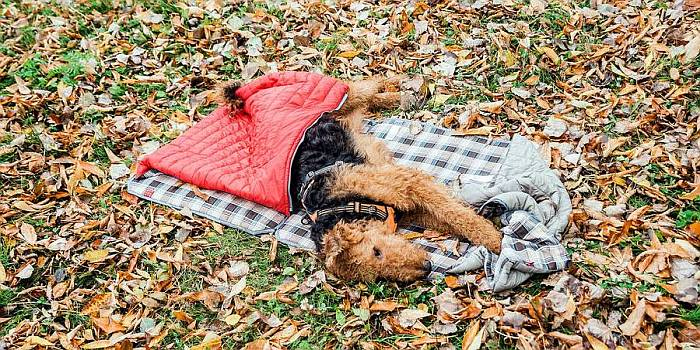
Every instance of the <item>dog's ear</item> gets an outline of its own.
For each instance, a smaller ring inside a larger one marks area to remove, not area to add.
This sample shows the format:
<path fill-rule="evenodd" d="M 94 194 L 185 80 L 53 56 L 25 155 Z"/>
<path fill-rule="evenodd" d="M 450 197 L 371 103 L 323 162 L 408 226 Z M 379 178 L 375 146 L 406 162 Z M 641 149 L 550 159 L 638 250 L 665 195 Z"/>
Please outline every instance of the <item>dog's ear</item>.
<path fill-rule="evenodd" d="M 337 270 L 336 265 L 339 259 L 338 258 L 339 256 L 347 246 L 347 243 L 340 233 L 334 229 L 325 234 L 323 241 L 323 245 L 324 263 L 328 269 L 333 271 Z"/>
<path fill-rule="evenodd" d="M 323 244 L 323 251 L 325 258 L 325 264 L 327 268 L 336 271 L 342 271 L 341 267 L 342 257 L 352 246 L 362 241 L 362 236 L 353 230 L 344 223 L 340 222 L 324 235 Z"/>

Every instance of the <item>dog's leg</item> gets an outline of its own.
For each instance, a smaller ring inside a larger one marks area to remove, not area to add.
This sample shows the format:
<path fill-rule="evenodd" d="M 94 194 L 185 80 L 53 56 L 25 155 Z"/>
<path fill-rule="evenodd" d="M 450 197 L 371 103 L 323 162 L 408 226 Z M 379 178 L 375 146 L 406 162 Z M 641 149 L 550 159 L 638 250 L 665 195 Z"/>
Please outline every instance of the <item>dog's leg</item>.
<path fill-rule="evenodd" d="M 450 233 L 467 239 L 474 244 L 481 245 L 494 252 L 499 253 L 502 235 L 491 222 L 478 214 L 459 200 L 453 197 L 446 186 L 436 183 L 432 177 L 420 170 L 394 165 L 376 165 L 365 164 L 341 168 L 336 174 L 331 189 L 331 196 L 340 197 L 359 195 L 393 206 L 398 210 L 410 213 L 420 214 L 424 225 L 442 228 L 448 228 Z"/>
<path fill-rule="evenodd" d="M 395 109 L 400 106 L 401 96 L 401 92 L 381 92 L 383 93 L 378 93 L 371 97 L 370 101 L 370 107 L 374 109 L 379 110 Z"/>
<path fill-rule="evenodd" d="M 380 141 L 372 135 L 362 134 L 358 132 L 353 134 L 354 141 L 356 150 L 366 157 L 365 158 L 368 164 L 377 165 L 393 164 L 394 160 L 391 152 L 384 143 Z"/>

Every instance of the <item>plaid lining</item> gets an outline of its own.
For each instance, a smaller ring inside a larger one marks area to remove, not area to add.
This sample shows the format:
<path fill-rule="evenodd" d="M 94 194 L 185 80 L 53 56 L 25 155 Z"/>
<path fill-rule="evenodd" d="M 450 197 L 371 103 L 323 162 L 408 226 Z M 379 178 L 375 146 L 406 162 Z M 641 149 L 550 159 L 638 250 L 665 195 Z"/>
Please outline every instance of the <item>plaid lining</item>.
<path fill-rule="evenodd" d="M 487 187 L 493 184 L 509 151 L 510 141 L 498 140 L 477 136 L 453 136 L 450 130 L 414 121 L 394 118 L 381 121 L 364 121 L 364 131 L 374 135 L 386 143 L 398 164 L 420 169 L 436 177 L 437 181 L 451 186 L 466 182 L 482 184 Z M 142 198 L 178 209 L 187 208 L 193 213 L 209 218 L 220 223 L 255 235 L 274 232 L 279 241 L 290 246 L 310 250 L 316 250 L 307 225 L 301 224 L 302 214 L 292 214 L 289 218 L 271 209 L 221 192 L 201 190 L 208 198 L 199 197 L 189 186 L 170 176 L 154 171 L 148 171 L 143 177 L 131 179 L 128 184 L 128 192 Z M 535 272 L 557 271 L 563 269 L 569 261 L 566 253 L 544 225 L 523 211 L 505 213 L 502 218 L 509 220 L 504 229 L 503 252 L 511 251 L 520 254 L 527 254 L 527 262 L 511 268 Z M 446 273 L 480 249 L 455 239 L 432 242 L 419 238 L 414 241 L 428 251 L 436 273 Z M 487 252 L 484 266 L 489 277 L 497 257 Z M 399 227 L 399 233 L 422 233 L 421 227 Z M 494 210 L 501 212 L 508 209 L 489 208 L 490 214 Z"/>
<path fill-rule="evenodd" d="M 150 170 L 138 179 L 131 179 L 128 184 L 128 192 L 142 198 L 180 210 L 186 208 L 195 214 L 206 217 L 222 224 L 256 235 L 274 232 L 274 229 L 286 218 L 283 214 L 268 208 L 223 192 L 206 190 L 202 189 L 198 191 L 204 194 L 201 198 L 193 191 L 191 186 L 177 179 L 154 170 Z"/>

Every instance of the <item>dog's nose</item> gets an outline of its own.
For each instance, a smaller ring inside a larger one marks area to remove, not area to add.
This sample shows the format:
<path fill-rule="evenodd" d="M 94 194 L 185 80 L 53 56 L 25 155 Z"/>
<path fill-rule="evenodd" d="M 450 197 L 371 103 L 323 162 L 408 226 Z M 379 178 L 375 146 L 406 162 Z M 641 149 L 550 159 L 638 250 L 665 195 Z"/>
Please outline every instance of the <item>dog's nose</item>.
<path fill-rule="evenodd" d="M 432 271 L 432 264 L 430 260 L 426 260 L 423 265 L 423 270 L 429 273 L 430 272 Z"/>

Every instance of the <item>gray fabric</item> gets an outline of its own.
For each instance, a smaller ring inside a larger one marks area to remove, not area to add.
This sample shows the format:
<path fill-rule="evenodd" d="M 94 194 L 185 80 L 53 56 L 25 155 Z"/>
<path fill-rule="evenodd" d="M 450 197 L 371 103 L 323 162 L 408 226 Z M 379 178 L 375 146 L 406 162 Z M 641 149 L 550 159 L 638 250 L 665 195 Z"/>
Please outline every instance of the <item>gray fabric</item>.
<path fill-rule="evenodd" d="M 433 277 L 445 274 L 458 274 L 481 268 L 485 269 L 488 283 L 495 292 L 515 287 L 535 273 L 555 272 L 564 269 L 569 261 L 566 251 L 559 243 L 560 236 L 566 226 L 571 207 L 570 201 L 563 185 L 540 157 L 534 145 L 526 139 L 517 135 L 511 140 L 501 140 L 476 136 L 454 136 L 450 130 L 423 123 L 401 119 L 392 118 L 381 121 L 365 121 L 365 131 L 384 141 L 398 163 L 420 169 L 434 176 L 437 181 L 452 187 L 460 197 L 488 216 L 499 216 L 503 225 L 504 237 L 500 256 L 494 255 L 485 249 L 453 238 L 436 241 L 423 238 L 423 229 L 415 226 L 399 227 L 399 233 L 417 237 L 414 241 L 428 252 L 434 268 Z M 252 234 L 273 233 L 281 243 L 298 248 L 315 250 L 308 226 L 302 223 L 300 213 L 288 217 L 260 205 L 221 192 L 205 190 L 193 190 L 190 185 L 156 171 L 150 171 L 141 177 L 129 179 L 128 192 L 142 198 L 179 209 L 187 209 L 193 213 Z"/>
<path fill-rule="evenodd" d="M 481 246 L 469 262 L 470 268 L 482 262 L 485 269 L 490 287 L 496 292 L 513 288 L 526 280 L 534 273 L 544 273 L 562 270 L 568 266 L 569 260 L 565 248 L 560 244 L 561 234 L 566 228 L 572 208 L 570 199 L 563 184 L 540 156 L 534 144 L 520 135 L 515 135 L 511 141 L 510 147 L 499 172 L 490 186 L 486 187 L 481 183 L 463 183 L 457 193 L 462 199 L 478 208 L 485 214 L 495 214 L 500 215 L 504 235 L 501 255 L 496 255 L 488 252 Z"/>

